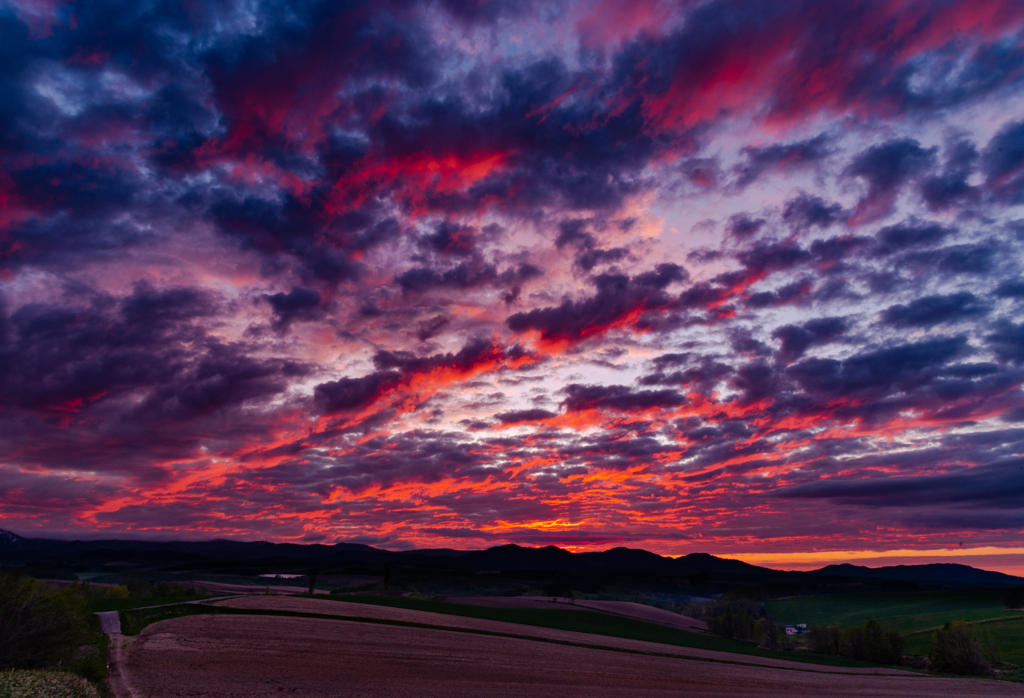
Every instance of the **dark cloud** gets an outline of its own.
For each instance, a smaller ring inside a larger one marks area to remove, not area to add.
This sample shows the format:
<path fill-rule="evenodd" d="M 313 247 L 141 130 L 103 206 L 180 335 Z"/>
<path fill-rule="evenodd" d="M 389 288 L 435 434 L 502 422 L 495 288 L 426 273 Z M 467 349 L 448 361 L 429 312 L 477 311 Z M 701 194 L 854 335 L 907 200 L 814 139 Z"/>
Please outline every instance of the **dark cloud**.
<path fill-rule="evenodd" d="M 795 363 L 786 370 L 801 388 L 812 394 L 839 398 L 863 400 L 880 400 L 901 390 L 915 390 L 936 376 L 939 370 L 966 349 L 967 343 L 963 336 L 928 340 L 858 353 L 844 360 L 811 358 Z"/>
<path fill-rule="evenodd" d="M 569 412 L 590 409 L 604 409 L 616 411 L 640 411 L 648 409 L 680 406 L 687 403 L 687 399 L 675 390 L 644 390 L 636 391 L 626 386 L 617 385 L 605 386 L 570 384 L 565 387 L 566 396 L 564 403 Z"/>
<path fill-rule="evenodd" d="M 995 296 L 1006 298 L 1020 298 L 1024 297 L 1024 280 L 1020 279 L 1007 279 L 1000 282 L 995 291 Z"/>
<path fill-rule="evenodd" d="M 579 245 L 585 248 L 593 247 L 595 243 L 593 235 L 587 231 L 588 223 L 586 220 L 575 219 L 563 221 L 559 223 L 559 234 L 556 239 L 556 248 L 561 249 L 567 245 Z"/>
<path fill-rule="evenodd" d="M 982 155 L 982 168 L 990 185 L 997 184 L 1005 185 L 1016 174 L 1024 167 L 1024 121 L 1006 123 L 997 133 L 987 145 Z"/>
<path fill-rule="evenodd" d="M 813 279 L 805 278 L 783 286 L 773 291 L 766 291 L 751 294 L 747 299 L 747 304 L 749 308 L 759 309 L 779 306 L 807 301 L 814 287 Z"/>
<path fill-rule="evenodd" d="M 1014 502 L 1024 495 L 1024 461 L 1019 458 L 971 468 L 956 468 L 947 473 L 851 480 L 845 479 L 833 479 L 777 490 L 776 496 L 799 498 L 818 498 L 832 500 L 841 505 L 857 504 L 870 506 L 933 507 L 937 506 L 964 505 L 973 508 L 992 506 L 1003 508 L 1015 508 Z"/>
<path fill-rule="evenodd" d="M 674 282 L 685 281 L 688 276 L 684 269 L 674 264 L 660 264 L 654 270 L 631 278 L 624 275 L 603 274 L 593 278 L 598 291 L 594 296 L 580 301 L 564 300 L 561 305 L 537 309 L 512 315 L 506 321 L 507 326 L 516 334 L 537 329 L 543 339 L 551 341 L 578 341 L 605 330 L 627 319 L 633 314 L 665 307 L 672 301 L 663 289 Z"/>
<path fill-rule="evenodd" d="M 625 259 L 630 253 L 624 248 L 615 248 L 607 249 L 591 248 L 580 251 L 575 258 L 575 264 L 585 271 L 589 272 L 596 266 L 606 264 L 611 264 Z"/>
<path fill-rule="evenodd" d="M 848 330 L 848 322 L 845 318 L 835 317 L 813 319 L 800 326 L 792 325 L 786 325 L 773 330 L 772 337 L 781 341 L 781 346 L 776 355 L 777 359 L 780 363 L 787 364 L 791 363 L 802 356 L 812 345 L 833 341 Z"/>
<path fill-rule="evenodd" d="M 737 176 L 736 186 L 742 188 L 750 185 L 770 169 L 789 170 L 807 166 L 822 161 L 834 152 L 829 143 L 829 138 L 823 133 L 811 139 L 785 144 L 774 145 L 760 148 L 750 147 L 742 149 L 746 159 L 745 163 L 737 166 Z"/>
<path fill-rule="evenodd" d="M 497 413 L 493 416 L 503 425 L 509 425 L 540 421 L 554 418 L 558 414 L 546 410 L 534 408 L 536 409 L 521 410 L 508 412 Z"/>
<path fill-rule="evenodd" d="M 409 385 L 415 377 L 448 372 L 450 376 L 440 380 L 451 380 L 469 375 L 476 371 L 488 369 L 493 370 L 506 366 L 511 362 L 531 358 L 520 346 L 505 348 L 487 340 L 471 340 L 459 352 L 421 356 L 405 351 L 378 351 L 372 359 L 376 370 L 359 378 L 343 378 L 317 385 L 314 389 L 314 401 L 321 414 L 353 412 L 372 405 Z"/>
<path fill-rule="evenodd" d="M 294 321 L 301 320 L 305 321 L 316 320 L 324 314 L 321 305 L 321 294 L 311 289 L 300 287 L 294 287 L 288 294 L 281 292 L 265 296 L 265 300 L 270 304 L 275 315 L 275 326 L 279 329 L 287 329 Z"/>
<path fill-rule="evenodd" d="M 978 188 L 969 184 L 967 180 L 974 170 L 979 155 L 973 143 L 962 139 L 947 146 L 945 167 L 942 173 L 924 178 L 921 183 L 921 193 L 929 208 L 933 210 L 944 210 L 956 205 L 973 201 L 978 197 L 980 192 Z"/>
<path fill-rule="evenodd" d="M 456 225 L 449 222 L 445 222 L 437 226 L 433 233 L 422 238 L 421 242 L 429 248 L 443 254 L 461 256 L 467 256 L 473 252 L 475 245 L 475 230 L 467 226 Z"/>
<path fill-rule="evenodd" d="M 685 357 L 683 355 L 669 354 L 655 359 L 656 372 L 639 378 L 640 385 L 676 385 L 690 387 L 704 393 L 709 393 L 714 390 L 716 386 L 727 378 L 733 373 L 734 369 L 727 364 L 717 361 L 692 357 Z M 698 365 L 682 370 L 666 372 L 669 367 L 693 362 L 696 361 Z"/>
<path fill-rule="evenodd" d="M 797 229 L 807 229 L 814 227 L 825 229 L 836 223 L 842 222 L 848 215 L 841 205 L 834 203 L 829 203 L 820 197 L 810 195 L 802 191 L 798 196 L 787 201 L 784 206 L 782 215 L 785 222 Z"/>
<path fill-rule="evenodd" d="M 882 228 L 876 236 L 880 244 L 883 253 L 889 253 L 911 247 L 936 245 L 941 242 L 949 236 L 956 233 L 955 229 L 943 226 L 932 222 L 906 221 L 899 224 Z"/>
<path fill-rule="evenodd" d="M 396 387 L 402 378 L 398 371 L 379 371 L 359 378 L 342 378 L 338 380 L 317 385 L 314 390 L 314 400 L 320 411 L 327 414 L 354 411 L 372 404 L 382 397 L 387 391 Z"/>
<path fill-rule="evenodd" d="M 736 214 L 731 216 L 728 222 L 727 229 L 728 233 L 736 237 L 741 238 L 749 237 L 760 230 L 767 221 L 762 218 L 752 218 L 745 214 Z"/>
<path fill-rule="evenodd" d="M 988 313 L 990 309 L 970 292 L 960 292 L 955 294 L 926 296 L 917 299 L 906 305 L 893 305 L 882 312 L 881 318 L 884 323 L 897 327 L 920 327 L 929 328 L 942 323 L 959 321 Z"/>
<path fill-rule="evenodd" d="M 1000 360 L 1018 363 L 1024 363 L 1024 323 L 1016 324 L 1003 320 L 998 323 L 996 331 L 986 338 Z"/>
<path fill-rule="evenodd" d="M 871 147 L 856 156 L 844 172 L 847 176 L 860 178 L 867 184 L 867 192 L 859 203 L 855 215 L 866 222 L 887 216 L 892 210 L 896 196 L 905 184 L 931 167 L 935 158 L 936 148 L 925 149 L 914 139 L 898 139 Z"/>

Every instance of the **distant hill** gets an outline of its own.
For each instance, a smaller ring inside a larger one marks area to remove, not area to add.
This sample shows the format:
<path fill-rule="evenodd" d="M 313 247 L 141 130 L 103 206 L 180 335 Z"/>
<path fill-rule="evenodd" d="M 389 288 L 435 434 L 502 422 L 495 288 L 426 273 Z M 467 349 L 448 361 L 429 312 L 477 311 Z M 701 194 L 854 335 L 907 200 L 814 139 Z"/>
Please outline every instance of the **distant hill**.
<path fill-rule="evenodd" d="M 768 584 L 783 589 L 799 589 L 811 594 L 855 585 L 902 590 L 924 587 L 1023 586 L 1022 578 L 956 564 L 934 564 L 869 568 L 849 564 L 831 565 L 812 572 L 779 571 L 699 552 L 677 558 L 665 557 L 644 550 L 620 547 L 600 552 L 575 553 L 553 546 L 530 548 L 512 544 L 476 551 L 430 549 L 395 552 L 355 543 L 307 544 L 232 541 L 228 540 L 192 541 L 104 540 L 76 541 L 25 538 L 0 528 L 0 564 L 75 565 L 79 569 L 98 569 L 128 561 L 135 565 L 171 573 L 205 570 L 254 574 L 258 569 L 304 573 L 310 569 L 357 568 L 369 573 L 381 573 L 385 564 L 411 569 L 431 570 L 435 573 L 497 571 L 519 574 L 562 575 L 581 577 L 627 577 L 633 581 L 654 578 L 685 580 L 695 587 L 711 587 L 723 590 L 745 585 Z"/>
<path fill-rule="evenodd" d="M 934 563 L 932 564 L 888 566 L 879 568 L 871 568 L 849 564 L 829 565 L 814 572 L 818 574 L 854 578 L 886 579 L 924 583 L 956 582 L 962 584 L 1013 586 L 1024 585 L 1024 578 L 1013 576 L 998 572 L 977 569 L 966 565 L 949 563 Z"/>
<path fill-rule="evenodd" d="M 15 552 L 22 551 L 27 549 L 27 544 L 25 539 L 12 532 L 6 530 L 0 529 L 0 554 L 11 552 Z"/>

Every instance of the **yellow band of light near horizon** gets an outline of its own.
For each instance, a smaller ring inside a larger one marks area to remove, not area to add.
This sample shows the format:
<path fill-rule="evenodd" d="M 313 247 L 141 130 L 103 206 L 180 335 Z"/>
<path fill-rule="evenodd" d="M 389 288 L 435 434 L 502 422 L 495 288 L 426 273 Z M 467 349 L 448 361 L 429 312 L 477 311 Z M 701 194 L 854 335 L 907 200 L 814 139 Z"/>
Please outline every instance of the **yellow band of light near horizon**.
<path fill-rule="evenodd" d="M 740 560 L 752 564 L 772 564 L 850 561 L 859 559 L 892 558 L 953 557 L 1003 555 L 1024 555 L 1024 547 L 1004 548 L 989 546 L 970 548 L 948 548 L 924 550 L 918 549 L 906 549 L 877 551 L 871 550 L 856 550 L 773 553 L 721 553 L 718 557 Z"/>

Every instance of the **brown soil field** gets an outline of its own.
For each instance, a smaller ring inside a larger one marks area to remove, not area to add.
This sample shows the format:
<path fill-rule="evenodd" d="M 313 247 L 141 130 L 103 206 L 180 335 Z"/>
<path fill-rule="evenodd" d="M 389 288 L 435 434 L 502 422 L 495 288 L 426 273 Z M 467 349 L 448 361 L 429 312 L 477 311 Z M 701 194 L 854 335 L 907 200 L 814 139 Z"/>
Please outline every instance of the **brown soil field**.
<path fill-rule="evenodd" d="M 541 608 L 578 609 L 583 608 L 615 614 L 690 631 L 705 631 L 707 626 L 705 622 L 665 610 L 632 602 L 590 600 L 576 600 L 570 603 L 563 599 L 553 602 L 551 597 L 446 597 L 445 601 L 479 606 L 507 608 Z"/>
<path fill-rule="evenodd" d="M 439 630 L 304 618 L 217 615 L 186 617 L 149 625 L 132 643 L 123 666 L 124 682 L 134 695 L 155 698 L 175 696 L 243 696 L 254 698 L 286 695 L 298 698 L 335 696 L 524 697 L 715 696 L 817 695 L 840 696 L 943 696 L 1024 695 L 1024 686 L 986 680 L 933 678 L 929 677 L 823 673 L 649 656 Z"/>
<path fill-rule="evenodd" d="M 677 646 L 570 631 L 558 630 L 520 624 L 374 605 L 310 598 L 265 596 L 230 599 L 216 604 L 240 608 L 280 610 L 417 623 L 442 627 L 529 637 L 554 642 L 573 643 L 634 652 L 654 652 L 687 657 L 802 670 L 811 669 L 824 672 L 907 675 L 906 671 L 884 668 L 848 668 L 814 665 L 798 662 Z"/>

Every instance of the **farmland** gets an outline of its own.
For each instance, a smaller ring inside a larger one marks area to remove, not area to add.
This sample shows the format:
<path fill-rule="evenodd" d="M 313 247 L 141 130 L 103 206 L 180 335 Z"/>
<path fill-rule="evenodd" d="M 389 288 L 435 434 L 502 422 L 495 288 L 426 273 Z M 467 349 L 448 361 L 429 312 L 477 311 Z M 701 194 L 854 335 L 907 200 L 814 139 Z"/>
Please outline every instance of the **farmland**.
<path fill-rule="evenodd" d="M 887 670 L 867 674 L 832 668 L 795 671 L 736 662 L 709 661 L 658 653 L 548 642 L 439 629 L 308 618 L 243 615 L 206 615 L 180 618 L 149 626 L 135 639 L 124 668 L 125 680 L 135 693 L 156 698 L 182 694 L 270 696 L 285 690 L 292 696 L 324 695 L 513 696 L 598 696 L 669 695 L 727 696 L 790 693 L 822 695 L 898 695 L 902 697 L 957 695 L 1024 695 L 1024 686 L 1002 682 L 925 677 Z"/>
<path fill-rule="evenodd" d="M 874 618 L 885 630 L 894 630 L 906 635 L 906 652 L 923 655 L 928 653 L 932 637 L 931 630 L 951 621 L 965 621 L 977 625 L 981 636 L 994 651 L 997 660 L 1024 666 L 1024 620 L 1020 610 L 1011 611 L 1004 608 L 1005 589 L 974 589 L 895 594 L 842 594 L 801 597 L 766 602 L 766 608 L 780 623 L 791 624 L 800 622 L 816 625 L 838 624 L 844 627 L 859 626 Z"/>
<path fill-rule="evenodd" d="M 785 624 L 806 623 L 810 625 L 824 625 L 836 623 L 844 627 L 862 625 L 873 618 L 886 630 L 894 630 L 904 634 L 940 626 L 946 622 L 955 620 L 974 621 L 1020 615 L 1020 612 L 1006 611 L 1003 601 L 1005 591 L 996 588 L 908 593 L 859 594 L 855 593 L 796 597 L 788 599 L 767 601 L 766 610 L 779 622 Z"/>
<path fill-rule="evenodd" d="M 996 660 L 1024 666 L 1024 619 L 983 623 L 978 624 L 978 630 L 984 642 L 990 645 L 994 650 Z M 912 653 L 926 654 L 930 645 L 932 634 L 927 632 L 907 636 L 907 651 Z"/>

